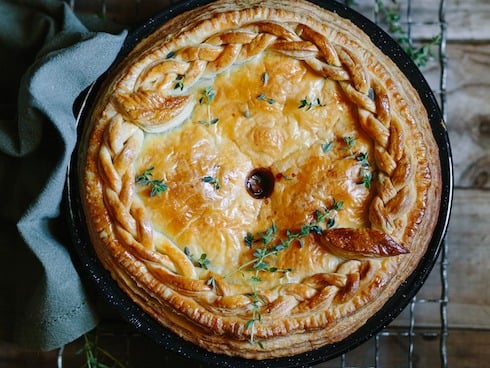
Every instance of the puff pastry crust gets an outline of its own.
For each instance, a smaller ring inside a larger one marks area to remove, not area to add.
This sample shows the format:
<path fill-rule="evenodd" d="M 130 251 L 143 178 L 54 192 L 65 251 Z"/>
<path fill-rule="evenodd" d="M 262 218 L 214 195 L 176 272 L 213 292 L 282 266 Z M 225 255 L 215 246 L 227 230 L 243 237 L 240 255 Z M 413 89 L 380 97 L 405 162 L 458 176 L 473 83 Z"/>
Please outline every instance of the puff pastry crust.
<path fill-rule="evenodd" d="M 415 90 L 393 62 L 371 43 L 370 38 L 348 20 L 305 1 L 258 1 L 222 0 L 175 17 L 137 45 L 107 79 L 86 126 L 79 155 L 82 199 L 90 236 L 100 260 L 125 292 L 151 316 L 180 336 L 212 352 L 254 359 L 290 356 L 345 339 L 375 314 L 413 271 L 428 246 L 438 214 L 441 184 L 438 152 L 424 108 Z"/>

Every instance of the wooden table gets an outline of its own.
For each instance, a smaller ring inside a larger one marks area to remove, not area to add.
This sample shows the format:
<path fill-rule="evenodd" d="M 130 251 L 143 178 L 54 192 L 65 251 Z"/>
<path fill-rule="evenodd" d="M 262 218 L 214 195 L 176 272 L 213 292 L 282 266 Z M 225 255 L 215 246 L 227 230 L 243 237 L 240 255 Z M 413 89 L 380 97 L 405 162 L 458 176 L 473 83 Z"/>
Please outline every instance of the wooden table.
<path fill-rule="evenodd" d="M 447 325 L 448 334 L 444 344 L 447 351 L 448 367 L 479 367 L 490 365 L 490 290 L 488 279 L 490 272 L 490 28 L 490 0 L 444 0 L 445 9 L 447 72 L 444 76 L 446 91 L 439 91 L 440 69 L 438 59 L 428 63 L 423 72 L 431 85 L 446 97 L 444 108 L 453 153 L 455 190 L 452 214 L 447 237 L 447 254 L 443 260 L 447 262 L 447 279 L 441 278 L 438 264 L 416 298 L 441 298 L 441 282 L 448 281 Z M 407 310 L 392 324 L 391 329 L 406 331 L 410 318 L 415 320 L 415 328 L 428 333 L 414 334 L 411 343 L 407 344 L 408 337 L 401 334 L 377 351 L 377 358 L 374 347 L 381 342 L 373 339 L 346 355 L 345 360 L 339 359 L 316 365 L 315 368 L 346 367 L 410 367 L 441 367 L 440 348 L 441 314 L 440 303 L 420 303 L 412 315 Z M 164 366 L 190 365 L 181 358 L 164 352 L 141 336 L 133 336 L 127 328 L 108 323 L 101 329 L 100 338 L 112 352 L 132 361 L 135 367 L 149 366 L 154 360 Z M 102 8 L 100 0 L 70 1 L 78 12 L 105 13 L 114 20 L 127 23 L 143 19 L 171 1 L 161 0 L 107 0 Z M 428 39 L 440 30 L 438 21 L 440 0 L 411 0 L 411 20 L 416 21 L 412 28 L 412 36 L 417 39 Z M 0 341 L 0 367 L 55 366 L 58 352 L 30 353 Z M 64 367 L 81 366 L 80 357 L 75 353 L 83 343 L 79 340 L 64 348 Z M 358 0 L 354 8 L 371 17 L 374 0 Z M 407 0 L 398 0 L 406 8 Z M 392 1 L 384 0 L 387 5 Z"/>

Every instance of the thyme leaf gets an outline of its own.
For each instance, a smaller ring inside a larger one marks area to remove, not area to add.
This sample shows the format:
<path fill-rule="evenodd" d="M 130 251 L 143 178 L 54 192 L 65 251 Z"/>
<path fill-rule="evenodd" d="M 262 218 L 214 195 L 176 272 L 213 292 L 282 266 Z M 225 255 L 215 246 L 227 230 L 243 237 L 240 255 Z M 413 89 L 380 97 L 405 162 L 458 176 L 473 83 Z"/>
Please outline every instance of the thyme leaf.
<path fill-rule="evenodd" d="M 264 72 L 261 77 L 262 82 L 265 86 L 268 83 L 269 79 L 269 74 L 266 72 Z"/>
<path fill-rule="evenodd" d="M 214 186 L 215 190 L 219 190 L 221 188 L 221 184 L 219 182 L 217 178 L 210 176 L 206 176 L 202 178 L 202 182 L 207 183 L 208 183 Z"/>
<path fill-rule="evenodd" d="M 80 354 L 84 353 L 86 361 L 83 367 L 94 368 L 107 368 L 111 367 L 118 368 L 125 368 L 125 365 L 120 361 L 112 354 L 108 351 L 99 346 L 95 340 L 90 337 L 88 333 L 84 335 L 84 344 L 82 349 L 75 354 Z"/>
<path fill-rule="evenodd" d="M 362 152 L 358 154 L 357 153 L 356 160 L 360 163 L 361 169 L 361 173 L 362 179 L 360 183 L 358 184 L 362 184 L 366 187 L 364 188 L 370 189 L 371 185 L 372 177 L 372 173 L 367 152 Z"/>
<path fill-rule="evenodd" d="M 209 126 L 217 124 L 219 121 L 218 117 L 210 120 L 199 120 L 198 123 L 206 126 L 209 127 Z"/>
<path fill-rule="evenodd" d="M 206 104 L 208 105 L 212 103 L 216 95 L 216 92 L 212 86 L 209 86 L 204 89 L 203 89 L 201 93 L 202 95 L 199 100 L 199 103 L 202 104 Z"/>
<path fill-rule="evenodd" d="M 356 143 L 356 138 L 351 136 L 342 137 L 346 145 L 345 151 L 346 149 L 349 153 L 349 156 L 347 157 L 352 157 L 353 155 L 353 149 Z"/>
<path fill-rule="evenodd" d="M 257 95 L 257 99 L 261 101 L 265 101 L 270 104 L 271 104 L 271 105 L 275 103 L 275 100 L 272 98 L 268 97 L 263 93 L 261 93 L 258 97 Z"/>
<path fill-rule="evenodd" d="M 194 266 L 202 268 L 206 270 L 208 270 L 208 265 L 210 264 L 210 260 L 207 258 L 207 254 L 206 253 L 202 253 L 200 257 L 197 260 L 191 252 L 191 250 L 187 247 L 185 247 L 184 250 L 185 255 L 187 256 L 190 261 L 194 264 Z M 212 282 L 215 283 L 214 279 Z"/>
<path fill-rule="evenodd" d="M 213 102 L 216 95 L 216 92 L 212 86 L 207 87 L 201 91 L 202 96 L 200 97 L 199 102 L 201 105 L 203 104 L 207 105 L 207 115 L 208 119 L 206 120 L 199 120 L 199 123 L 203 125 L 209 126 L 217 124 L 219 120 L 218 118 L 214 118 L 212 117 L 210 105 Z"/>
<path fill-rule="evenodd" d="M 308 96 L 307 95 L 304 99 L 300 100 L 300 103 L 299 108 L 306 108 L 305 110 L 307 111 L 313 108 L 314 107 L 321 107 L 325 105 L 321 103 L 319 98 L 317 98 L 312 101 L 310 100 Z"/>
<path fill-rule="evenodd" d="M 260 309 L 265 303 L 257 290 L 257 284 L 263 280 L 259 277 L 261 272 L 277 273 L 278 272 L 288 273 L 294 271 L 290 268 L 279 268 L 270 264 L 274 261 L 272 257 L 289 248 L 294 242 L 298 242 L 301 248 L 303 245 L 303 239 L 310 234 L 322 234 L 323 230 L 322 223 L 327 228 L 334 226 L 336 213 L 342 209 L 343 205 L 343 201 L 338 201 L 334 198 L 331 208 L 318 209 L 314 214 L 312 221 L 303 224 L 299 230 L 295 231 L 287 229 L 281 233 L 277 227 L 273 222 L 270 227 L 265 230 L 254 234 L 248 231 L 244 238 L 244 242 L 247 247 L 253 249 L 252 260 L 245 263 L 225 276 L 225 278 L 237 272 L 243 273 L 244 269 L 255 272 L 248 280 L 252 288 L 252 292 L 247 296 L 251 299 L 252 313 L 252 317 L 245 324 L 246 329 L 250 330 L 250 343 L 256 343 L 255 338 L 256 324 L 261 322 L 261 316 Z"/>
<path fill-rule="evenodd" d="M 175 89 L 180 89 L 182 91 L 184 89 L 184 85 L 183 81 L 185 77 L 185 75 L 178 75 L 175 80 L 174 90 Z"/>
<path fill-rule="evenodd" d="M 152 176 L 152 172 L 155 168 L 152 166 L 146 170 L 141 174 L 135 177 L 135 183 L 144 186 L 150 186 L 151 190 L 150 193 L 150 197 L 156 196 L 163 192 L 165 192 L 168 188 L 167 184 L 163 182 L 163 179 L 159 180 L 149 178 Z"/>
<path fill-rule="evenodd" d="M 321 150 L 322 148 L 323 153 L 327 153 L 331 151 L 333 147 L 333 142 L 326 142 L 321 145 Z"/>

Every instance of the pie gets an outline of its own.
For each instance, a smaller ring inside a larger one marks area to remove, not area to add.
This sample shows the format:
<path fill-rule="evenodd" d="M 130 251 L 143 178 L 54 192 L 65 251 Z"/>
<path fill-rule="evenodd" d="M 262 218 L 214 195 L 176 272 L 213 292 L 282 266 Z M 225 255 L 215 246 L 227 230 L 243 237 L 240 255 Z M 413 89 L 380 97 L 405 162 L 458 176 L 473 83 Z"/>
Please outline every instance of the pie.
<path fill-rule="evenodd" d="M 109 73 L 86 123 L 79 153 L 81 196 L 91 241 L 101 262 L 132 300 L 167 329 L 210 352 L 257 360 L 299 354 L 346 338 L 366 323 L 385 304 L 416 267 L 430 243 L 440 207 L 441 179 L 439 155 L 425 108 L 414 88 L 394 63 L 373 44 L 367 35 L 348 20 L 306 1 L 257 1 L 223 0 L 177 15 L 143 40 Z"/>

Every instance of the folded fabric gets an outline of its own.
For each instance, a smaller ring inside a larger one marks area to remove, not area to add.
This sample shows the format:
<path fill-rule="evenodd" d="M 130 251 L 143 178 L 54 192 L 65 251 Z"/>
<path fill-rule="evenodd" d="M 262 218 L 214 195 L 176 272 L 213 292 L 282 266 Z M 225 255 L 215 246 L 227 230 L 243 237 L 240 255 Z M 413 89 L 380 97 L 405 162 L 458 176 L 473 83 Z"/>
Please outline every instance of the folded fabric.
<path fill-rule="evenodd" d="M 126 31 L 122 30 L 115 34 L 88 29 L 64 2 L 52 0 L 0 0 L 0 222 L 1 226 L 0 263 L 0 339 L 13 341 L 25 347 L 42 350 L 51 350 L 72 341 L 94 327 L 97 322 L 97 313 L 91 304 L 73 264 L 67 247 L 69 240 L 67 228 L 60 213 L 60 206 L 68 165 L 77 140 L 77 131 L 73 108 L 75 98 L 106 70 L 114 60 L 126 36 Z"/>

